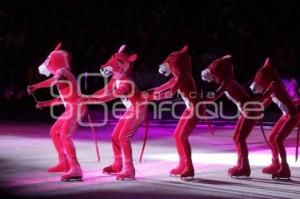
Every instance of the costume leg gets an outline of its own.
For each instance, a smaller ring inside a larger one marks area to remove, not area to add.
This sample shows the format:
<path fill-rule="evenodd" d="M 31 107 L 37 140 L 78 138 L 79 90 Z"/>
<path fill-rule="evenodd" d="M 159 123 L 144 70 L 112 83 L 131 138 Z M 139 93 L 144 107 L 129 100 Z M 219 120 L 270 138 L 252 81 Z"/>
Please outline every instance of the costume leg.
<path fill-rule="evenodd" d="M 268 166 L 262 169 L 262 172 L 268 174 L 273 174 L 277 171 L 279 170 L 280 166 L 278 155 L 278 148 L 277 150 L 275 139 L 277 135 L 286 121 L 287 120 L 287 116 L 281 116 L 281 117 L 278 121 L 273 128 L 271 133 L 269 137 L 269 141 L 272 153 L 272 163 Z"/>
<path fill-rule="evenodd" d="M 257 120 L 246 118 L 248 117 L 244 117 L 242 118 L 242 122 L 240 128 L 239 132 L 238 130 L 238 134 L 235 138 L 235 144 L 236 144 L 239 151 L 238 154 L 240 154 L 240 167 L 230 173 L 231 176 L 250 176 L 251 171 L 250 168 L 248 157 L 248 149 L 247 145 L 246 140 L 253 128 L 254 127 Z"/>
<path fill-rule="evenodd" d="M 234 130 L 233 141 L 234 141 L 237 153 L 237 164 L 233 167 L 228 169 L 228 174 L 231 174 L 232 173 L 239 168 L 240 168 L 241 164 L 241 157 L 239 145 L 236 142 L 236 141 L 238 137 L 241 126 L 244 119 L 244 116 L 241 116 L 237 122 L 237 124 Z"/>
<path fill-rule="evenodd" d="M 182 144 L 181 145 L 180 136 L 181 132 L 185 122 L 185 118 L 187 117 L 189 113 L 188 111 L 184 111 L 177 125 L 173 135 L 175 140 L 177 152 L 179 156 L 179 162 L 178 166 L 170 171 L 170 175 L 180 175 L 180 173 L 182 173 L 185 168 L 185 157 Z"/>
<path fill-rule="evenodd" d="M 77 158 L 76 151 L 74 144 L 72 140 L 72 136 L 77 128 L 78 127 L 78 123 L 77 118 L 78 120 L 77 114 L 80 114 L 80 118 L 81 116 L 82 118 L 86 111 L 83 110 L 78 113 L 77 111 L 77 107 L 73 107 L 66 108 L 68 113 L 67 117 L 64 121 L 63 125 L 61 128 L 61 134 L 60 138 L 63 145 L 69 161 L 70 167 L 70 169 L 66 174 L 62 175 L 62 180 L 77 179 L 81 179 L 83 175 L 83 173 Z"/>
<path fill-rule="evenodd" d="M 103 169 L 103 173 L 113 174 L 118 173 L 122 171 L 123 164 L 122 163 L 122 155 L 121 146 L 119 140 L 119 135 L 122 128 L 126 120 L 122 118 L 121 118 L 116 125 L 113 131 L 111 138 L 112 142 L 112 146 L 114 157 L 114 161 L 111 165 L 106 167 Z"/>
<path fill-rule="evenodd" d="M 196 125 L 199 119 L 195 113 L 195 112 L 192 108 L 190 109 L 186 109 L 184 112 L 183 116 L 187 117 L 182 119 L 185 121 L 181 129 L 180 134 L 178 141 L 181 147 L 184 154 L 185 160 L 185 166 L 184 170 L 180 173 L 180 176 L 181 178 L 192 177 L 194 176 L 194 169 L 192 161 L 191 147 L 189 142 L 188 138 L 192 132 L 192 131 Z"/>
<path fill-rule="evenodd" d="M 48 169 L 48 172 L 67 172 L 69 169 L 69 164 L 67 158 L 65 154 L 64 148 L 61 142 L 60 137 L 61 131 L 61 127 L 63 123 L 64 120 L 62 119 L 65 117 L 65 113 L 59 117 L 52 127 L 50 131 L 50 135 L 54 146 L 57 152 L 58 156 L 58 160 L 59 160 L 58 164 Z"/>
<path fill-rule="evenodd" d="M 300 118 L 300 114 L 297 114 L 297 115 L 290 117 L 279 132 L 275 139 L 277 149 L 279 153 L 281 160 L 280 168 L 276 173 L 271 176 L 274 178 L 289 178 L 291 174 L 290 171 L 290 170 L 286 157 L 286 151 L 283 143 L 286 138 L 292 131 L 299 122 Z"/>
<path fill-rule="evenodd" d="M 117 175 L 117 179 L 135 179 L 135 171 L 133 163 L 132 153 L 131 140 L 134 135 L 136 131 L 141 125 L 145 118 L 147 112 L 146 108 L 140 108 L 138 112 L 136 112 L 132 110 L 127 111 L 124 115 L 126 120 L 123 125 L 119 135 L 119 138 L 121 146 L 124 156 L 124 166 L 122 172 Z"/>

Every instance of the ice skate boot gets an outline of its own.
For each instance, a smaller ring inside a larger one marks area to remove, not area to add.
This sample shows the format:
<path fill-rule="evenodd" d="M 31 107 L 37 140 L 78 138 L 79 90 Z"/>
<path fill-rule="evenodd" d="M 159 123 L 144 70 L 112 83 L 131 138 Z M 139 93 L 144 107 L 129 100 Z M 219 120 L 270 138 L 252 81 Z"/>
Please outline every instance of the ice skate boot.
<path fill-rule="evenodd" d="M 268 166 L 262 169 L 262 173 L 269 174 L 273 175 L 274 174 L 280 169 L 280 164 L 278 158 L 273 158 L 272 161 L 272 163 Z"/>
<path fill-rule="evenodd" d="M 173 168 L 170 172 L 170 176 L 180 176 L 180 175 L 184 170 L 185 169 L 184 165 L 184 161 L 180 160 L 179 165 L 175 168 Z"/>
<path fill-rule="evenodd" d="M 278 180 L 283 179 L 287 179 L 289 180 L 291 176 L 291 174 L 289 166 L 287 163 L 281 163 L 280 168 L 280 169 L 273 174 L 272 175 L 272 179 L 276 179 Z"/>
<path fill-rule="evenodd" d="M 185 162 L 185 166 L 184 170 L 180 173 L 180 178 L 184 180 L 193 179 L 194 175 L 194 169 L 193 164 L 191 160 L 189 160 Z"/>
<path fill-rule="evenodd" d="M 239 157 L 236 165 L 228 169 L 228 175 L 230 175 L 231 177 L 232 173 L 235 173 L 241 166 L 241 158 Z"/>
<path fill-rule="evenodd" d="M 58 164 L 54 166 L 49 168 L 48 171 L 49 173 L 62 172 L 66 172 L 70 169 L 70 165 L 69 164 L 66 156 L 64 154 L 63 156 L 59 158 L 59 160 Z"/>
<path fill-rule="evenodd" d="M 61 176 L 61 181 L 67 181 L 65 182 L 72 181 L 82 181 L 83 173 L 81 168 L 80 165 L 75 165 L 77 166 L 72 166 L 69 171 Z"/>
<path fill-rule="evenodd" d="M 230 173 L 231 177 L 237 177 L 235 178 L 244 177 L 249 177 L 251 173 L 251 171 L 249 163 L 248 158 L 245 158 L 241 160 L 241 167 L 231 171 L 233 173 Z"/>
<path fill-rule="evenodd" d="M 129 162 L 125 162 L 125 166 L 121 172 L 117 174 L 117 175 L 116 179 L 119 180 L 135 180 L 135 169 L 133 165 L 132 161 L 127 161 Z"/>
<path fill-rule="evenodd" d="M 104 174 L 115 174 L 121 172 L 122 170 L 123 165 L 122 164 L 122 159 L 120 158 L 115 158 L 114 163 L 111 165 L 104 168 L 103 171 Z"/>

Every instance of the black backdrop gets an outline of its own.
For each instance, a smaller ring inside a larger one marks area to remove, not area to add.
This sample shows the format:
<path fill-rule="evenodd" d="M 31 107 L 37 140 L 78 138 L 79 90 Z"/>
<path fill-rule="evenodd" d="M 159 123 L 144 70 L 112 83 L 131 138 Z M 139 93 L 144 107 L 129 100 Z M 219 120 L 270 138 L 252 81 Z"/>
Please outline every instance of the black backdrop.
<path fill-rule="evenodd" d="M 245 0 L 241 1 L 227 0 L 209 0 L 205 1 L 189 0 L 182 1 L 178 0 L 158 1 L 152 0 L 122 0 L 118 1 L 106 0 L 97 0 L 93 1 L 85 0 L 0 0 L 0 97 L 1 103 L 0 114 L 6 114 L 12 109 L 20 110 L 25 107 L 33 108 L 33 102 L 26 94 L 26 85 L 42 80 L 37 73 L 37 67 L 60 40 L 63 44 L 63 47 L 72 54 L 72 70 L 77 75 L 85 71 L 98 72 L 98 66 L 111 56 L 121 44 L 126 43 L 128 47 L 128 52 L 136 52 L 140 56 L 134 67 L 134 78 L 141 89 L 146 89 L 160 84 L 166 80 L 157 73 L 157 66 L 171 51 L 179 49 L 185 44 L 189 44 L 193 67 L 193 74 L 199 87 L 205 90 L 211 90 L 215 87 L 201 82 L 200 71 L 207 66 L 212 59 L 229 53 L 233 55 L 237 80 L 246 87 L 251 82 L 257 68 L 261 66 L 266 56 L 270 56 L 275 66 L 279 68 L 282 76 L 292 76 L 299 79 L 299 42 L 300 28 L 299 1 L 282 0 L 264 1 Z M 89 79 L 89 92 L 93 92 L 102 86 L 101 81 L 94 79 Z"/>

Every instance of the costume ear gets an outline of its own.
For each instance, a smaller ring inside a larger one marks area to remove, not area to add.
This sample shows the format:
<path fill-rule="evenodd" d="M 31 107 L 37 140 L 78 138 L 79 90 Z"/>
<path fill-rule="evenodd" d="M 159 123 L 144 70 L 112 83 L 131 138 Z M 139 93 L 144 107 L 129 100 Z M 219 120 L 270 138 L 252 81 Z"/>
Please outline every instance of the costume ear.
<path fill-rule="evenodd" d="M 230 55 L 226 55 L 221 58 L 223 59 L 231 59 L 233 57 Z"/>
<path fill-rule="evenodd" d="M 263 66 L 264 67 L 268 66 L 269 64 L 270 59 L 268 58 L 266 58 L 266 59 Z"/>
<path fill-rule="evenodd" d="M 55 50 L 59 50 L 61 48 L 62 44 L 60 41 L 56 46 L 54 50 L 55 52 Z"/>
<path fill-rule="evenodd" d="M 118 53 L 122 53 L 123 51 L 126 47 L 125 43 L 124 45 L 123 45 L 119 48 Z"/>
<path fill-rule="evenodd" d="M 183 53 L 188 51 L 188 45 L 185 45 L 180 51 Z"/>
<path fill-rule="evenodd" d="M 129 55 L 128 59 L 130 62 L 134 62 L 138 57 L 138 55 L 136 54 L 134 54 L 130 56 Z"/>

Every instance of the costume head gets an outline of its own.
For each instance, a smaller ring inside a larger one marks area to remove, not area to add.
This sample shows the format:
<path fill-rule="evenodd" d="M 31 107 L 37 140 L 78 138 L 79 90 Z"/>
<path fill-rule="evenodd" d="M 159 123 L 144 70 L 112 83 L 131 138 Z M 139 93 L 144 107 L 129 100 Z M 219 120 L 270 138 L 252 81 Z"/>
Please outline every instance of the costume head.
<path fill-rule="evenodd" d="M 189 54 L 188 53 L 188 47 L 186 44 L 180 51 L 176 51 L 170 54 L 166 59 L 159 67 L 159 73 L 165 75 L 165 76 L 169 76 L 171 73 L 175 76 L 179 76 L 181 74 L 186 73 L 190 73 L 191 71 L 191 58 Z"/>
<path fill-rule="evenodd" d="M 267 89 L 271 82 L 274 81 L 280 81 L 280 77 L 278 71 L 270 64 L 270 60 L 268 57 L 265 61 L 264 65 L 258 70 L 255 76 L 255 78 L 253 82 L 250 87 L 254 94 L 255 93 L 261 93 L 266 89 Z"/>
<path fill-rule="evenodd" d="M 120 79 L 126 77 L 131 74 L 132 66 L 133 62 L 138 58 L 137 54 L 129 55 L 123 52 L 126 46 L 124 45 L 122 45 L 119 49 L 117 53 L 116 53 L 104 64 L 100 67 L 100 72 L 103 76 L 108 77 L 112 75 L 115 77 L 113 78 Z"/>
<path fill-rule="evenodd" d="M 221 58 L 215 59 L 206 69 L 201 72 L 201 75 L 203 80 L 209 82 L 216 81 L 216 83 L 221 84 L 223 81 L 234 77 L 233 69 L 233 65 L 231 62 L 231 55 L 226 55 Z"/>
<path fill-rule="evenodd" d="M 45 61 L 40 65 L 38 69 L 40 74 L 43 75 L 48 76 L 52 73 L 53 75 L 57 69 L 65 67 L 70 67 L 69 61 L 69 57 L 67 52 L 63 50 L 60 50 L 61 44 L 62 43 L 59 43 L 54 50 L 50 53 Z"/>

